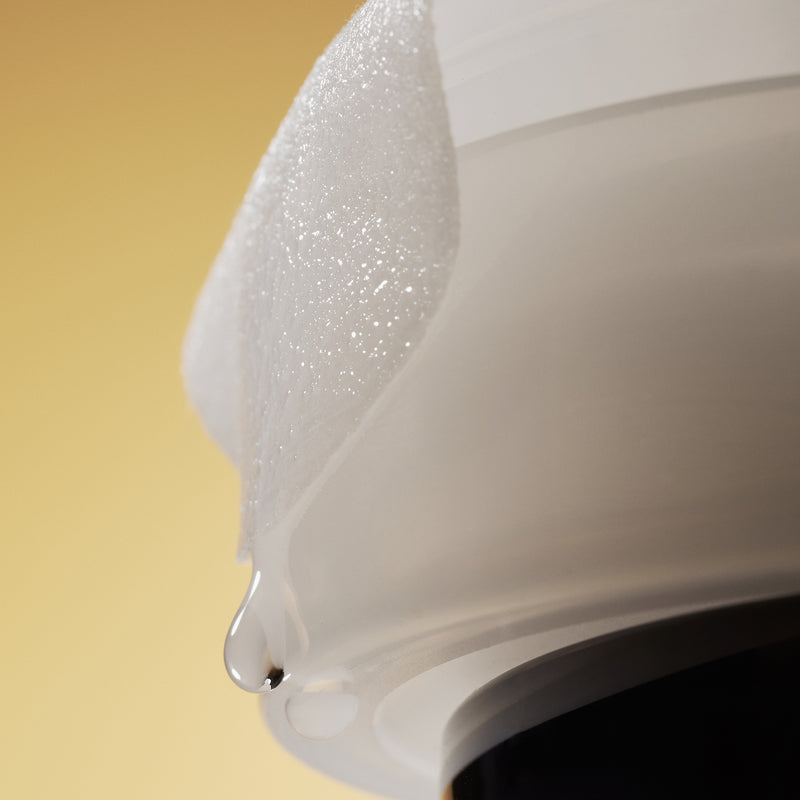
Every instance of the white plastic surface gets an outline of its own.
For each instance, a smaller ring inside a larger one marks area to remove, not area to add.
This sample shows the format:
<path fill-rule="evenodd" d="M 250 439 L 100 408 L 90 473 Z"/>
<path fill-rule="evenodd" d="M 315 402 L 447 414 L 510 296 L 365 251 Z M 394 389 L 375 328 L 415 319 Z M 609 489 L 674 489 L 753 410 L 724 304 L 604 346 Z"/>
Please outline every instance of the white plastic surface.
<path fill-rule="evenodd" d="M 436 0 L 434 8 L 437 38 L 455 145 L 459 146 L 531 124 L 592 109 L 677 92 L 797 74 L 800 64 L 800 4 L 793 0 L 490 0 Z"/>
<path fill-rule="evenodd" d="M 630 107 L 487 141 L 459 152 L 463 244 L 448 295 L 421 350 L 380 399 L 347 456 L 320 489 L 291 536 L 289 567 L 300 628 L 285 665 L 292 676 L 264 699 L 271 730 L 296 754 L 337 777 L 396 798 L 435 798 L 452 775 L 438 773 L 448 754 L 441 749 L 446 722 L 474 690 L 519 664 L 595 635 L 687 611 L 800 591 L 800 232 L 800 87 L 760 88 L 740 95 L 672 98 L 660 108 Z M 345 669 L 347 690 L 360 698 L 358 718 L 325 746 L 299 738 L 286 724 L 284 704 L 295 691 Z"/>
<path fill-rule="evenodd" d="M 286 630 L 282 683 L 264 697 L 264 711 L 273 732 L 294 753 L 322 770 L 386 796 L 417 800 L 436 797 L 448 780 L 442 734 L 453 714 L 472 692 L 515 666 L 590 637 L 687 611 L 800 592 L 800 78 L 800 47 L 793 65 L 785 33 L 796 21 L 796 4 L 728 2 L 723 35 L 704 37 L 706 63 L 720 66 L 713 80 L 700 69 L 690 78 L 694 37 L 720 3 L 538 3 L 566 26 L 560 11 L 569 8 L 579 16 L 544 48 L 530 46 L 538 58 L 553 57 L 549 70 L 520 66 L 526 89 L 515 90 L 522 107 L 539 91 L 576 101 L 538 109 L 543 116 L 498 119 L 474 81 L 475 108 L 509 132 L 489 138 L 457 116 L 463 100 L 451 85 L 447 95 L 457 142 L 474 141 L 456 151 L 462 234 L 450 286 L 420 345 L 377 397 L 288 523 L 278 599 Z M 276 610 L 276 591 L 257 591 L 275 560 L 269 535 L 252 541 L 255 576 L 241 646 L 262 654 Z M 601 48 L 593 71 L 578 70 L 594 99 L 573 94 L 561 44 L 611 30 L 625 30 L 610 59 Z M 480 19 L 482 5 L 439 1 L 438 43 L 455 40 Z M 686 80 L 647 84 L 661 58 Z M 634 92 L 617 71 L 620 64 L 639 75 Z M 648 60 L 658 30 L 667 42 Z M 517 14 L 522 5 L 496 5 Z"/>

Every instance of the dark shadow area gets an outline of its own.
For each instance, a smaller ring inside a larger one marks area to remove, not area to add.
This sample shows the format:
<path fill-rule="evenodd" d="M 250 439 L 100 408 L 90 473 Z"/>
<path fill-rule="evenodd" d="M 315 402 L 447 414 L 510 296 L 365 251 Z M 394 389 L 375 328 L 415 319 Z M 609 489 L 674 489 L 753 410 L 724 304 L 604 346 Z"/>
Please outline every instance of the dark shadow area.
<path fill-rule="evenodd" d="M 664 677 L 587 705 L 512 737 L 469 765 L 453 782 L 453 800 L 668 800 L 739 798 L 766 800 L 800 798 L 800 635 L 786 641 L 749 650 Z"/>

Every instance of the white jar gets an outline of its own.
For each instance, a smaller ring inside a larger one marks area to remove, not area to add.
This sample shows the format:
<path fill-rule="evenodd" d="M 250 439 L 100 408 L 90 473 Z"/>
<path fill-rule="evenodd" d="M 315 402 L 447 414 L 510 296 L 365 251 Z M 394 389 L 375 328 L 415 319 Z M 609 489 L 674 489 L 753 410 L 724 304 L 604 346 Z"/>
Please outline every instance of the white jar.
<path fill-rule="evenodd" d="M 586 640 L 666 618 L 800 592 L 800 6 L 792 0 L 492 0 L 437 0 L 433 13 L 457 158 L 462 238 L 449 289 L 418 351 L 381 396 L 292 529 L 286 560 L 288 636 L 282 683 L 264 697 L 263 711 L 272 731 L 288 749 L 317 768 L 374 792 L 408 800 L 433 799 L 485 741 L 453 757 L 443 738 L 450 719 L 475 691 L 520 666 Z"/>

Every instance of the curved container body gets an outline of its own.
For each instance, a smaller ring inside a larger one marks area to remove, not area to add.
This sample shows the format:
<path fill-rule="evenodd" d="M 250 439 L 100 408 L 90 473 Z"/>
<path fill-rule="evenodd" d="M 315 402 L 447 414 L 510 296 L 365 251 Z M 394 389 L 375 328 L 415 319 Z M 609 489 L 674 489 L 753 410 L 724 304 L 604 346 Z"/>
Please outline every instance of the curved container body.
<path fill-rule="evenodd" d="M 518 664 L 596 634 L 700 608 L 798 592 L 800 576 L 800 87 L 759 86 L 743 93 L 687 95 L 644 107 L 637 104 L 515 132 L 461 150 L 462 246 L 450 293 L 421 351 L 386 393 L 343 462 L 322 488 L 292 536 L 289 566 L 301 632 L 287 658 L 286 700 L 294 689 L 327 681 L 360 700 L 359 719 L 325 749 L 296 736 L 278 694 L 265 697 L 268 720 L 279 737 L 305 758 L 362 785 L 407 798 L 437 794 L 441 736 L 447 718 L 473 690 Z M 369 771 L 360 756 L 384 759 L 376 781 L 362 781 Z"/>
<path fill-rule="evenodd" d="M 798 6 L 791 2 L 676 2 L 469 3 L 440 0 L 434 15 L 457 156 L 462 240 L 449 289 L 420 346 L 372 408 L 291 532 L 287 562 L 285 679 L 264 697 L 264 713 L 273 732 L 290 750 L 317 768 L 372 791 L 408 800 L 434 797 L 483 745 L 453 757 L 444 741 L 448 723 L 473 693 L 511 670 L 579 642 L 681 614 L 800 593 L 800 59 Z"/>

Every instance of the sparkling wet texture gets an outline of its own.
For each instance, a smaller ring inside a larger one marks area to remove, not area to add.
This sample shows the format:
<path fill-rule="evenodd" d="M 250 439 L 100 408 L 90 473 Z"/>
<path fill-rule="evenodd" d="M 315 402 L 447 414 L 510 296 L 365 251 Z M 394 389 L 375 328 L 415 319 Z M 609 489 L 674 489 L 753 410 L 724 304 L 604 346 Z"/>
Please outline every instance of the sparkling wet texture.
<path fill-rule="evenodd" d="M 213 433 L 241 468 L 243 483 L 243 549 L 283 519 L 416 346 L 444 290 L 457 245 L 458 213 L 455 162 L 428 2 L 421 0 L 372 0 L 363 6 L 317 62 L 258 168 L 198 305 L 198 313 L 213 294 L 222 301 L 210 330 L 194 324 L 186 344 L 187 363 L 205 349 L 207 364 L 217 364 L 218 380 L 197 381 L 188 388 Z M 224 351 L 213 328 L 227 330 L 236 318 L 238 352 Z"/>
<path fill-rule="evenodd" d="M 198 303 L 184 350 L 188 388 L 210 431 L 242 471 L 242 551 L 254 554 L 254 576 L 262 571 L 262 586 L 253 585 L 232 626 L 226 649 L 227 670 L 244 689 L 264 692 L 273 682 L 267 673 L 282 666 L 285 639 L 283 626 L 285 533 L 276 532 L 416 347 L 445 290 L 458 244 L 458 195 L 454 154 L 428 2 L 424 0 L 370 0 L 356 14 L 317 62 L 261 162 Z M 275 548 L 258 548 L 268 563 L 257 563 L 255 541 L 273 536 Z"/>
<path fill-rule="evenodd" d="M 316 64 L 254 178 L 236 227 L 244 228 L 241 357 L 243 431 L 244 533 L 249 540 L 274 526 L 299 497 L 420 339 L 423 327 L 445 287 L 456 244 L 457 210 L 454 157 L 426 2 L 378 0 L 364 6 Z"/>

